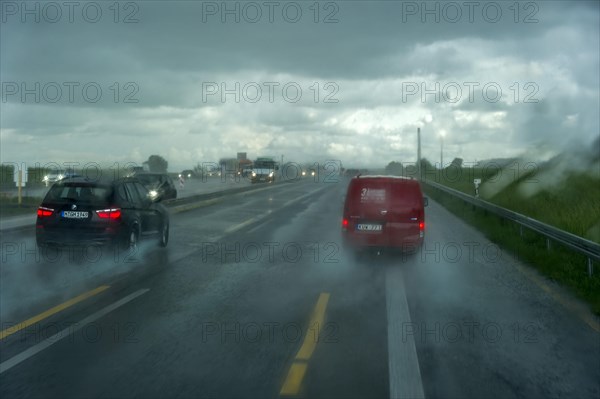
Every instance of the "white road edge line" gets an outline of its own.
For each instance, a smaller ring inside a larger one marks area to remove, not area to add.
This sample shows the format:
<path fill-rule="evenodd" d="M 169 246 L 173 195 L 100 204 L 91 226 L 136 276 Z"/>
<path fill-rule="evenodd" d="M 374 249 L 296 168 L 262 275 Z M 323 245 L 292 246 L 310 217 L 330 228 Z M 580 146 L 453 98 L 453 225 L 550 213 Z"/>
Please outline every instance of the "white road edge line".
<path fill-rule="evenodd" d="M 413 334 L 407 334 L 403 337 L 402 327 L 406 323 L 411 323 L 410 315 L 405 293 L 405 286 L 401 269 L 396 266 L 387 266 L 385 277 L 388 332 L 388 363 L 390 390 L 390 398 L 425 398 Z"/>
<path fill-rule="evenodd" d="M 1 363 L 0 364 L 0 374 L 1 374 L 24 361 L 54 344 L 62 339 L 104 316 L 114 310 L 122 306 L 149 291 L 151 289 L 141 289 L 102 309 L 87 317 L 74 325 L 75 327 L 71 326 L 59 332 L 13 357 Z"/>

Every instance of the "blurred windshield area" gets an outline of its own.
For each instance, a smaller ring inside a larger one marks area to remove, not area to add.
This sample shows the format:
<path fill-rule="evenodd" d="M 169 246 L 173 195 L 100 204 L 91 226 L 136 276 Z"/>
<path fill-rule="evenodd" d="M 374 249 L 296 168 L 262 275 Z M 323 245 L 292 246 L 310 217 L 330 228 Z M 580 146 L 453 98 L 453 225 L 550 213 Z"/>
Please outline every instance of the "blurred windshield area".
<path fill-rule="evenodd" d="M 0 17 L 0 398 L 7 398 L 365 398 L 474 399 L 571 398 L 600 399 L 600 0 L 417 0 L 217 0 L 213 1 L 123 0 L 1 0 Z"/>

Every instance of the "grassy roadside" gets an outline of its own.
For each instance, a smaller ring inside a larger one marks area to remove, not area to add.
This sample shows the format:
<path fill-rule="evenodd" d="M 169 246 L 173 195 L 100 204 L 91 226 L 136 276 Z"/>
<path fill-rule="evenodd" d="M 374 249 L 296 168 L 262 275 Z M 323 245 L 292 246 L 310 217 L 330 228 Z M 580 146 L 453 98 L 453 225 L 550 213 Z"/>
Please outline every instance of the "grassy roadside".
<path fill-rule="evenodd" d="M 600 243 L 600 176 L 596 173 L 572 172 L 560 179 L 545 178 L 544 170 L 517 174 L 512 168 L 499 173 L 497 169 L 465 168 L 448 168 L 444 170 L 429 170 L 423 180 L 442 184 L 470 195 L 475 195 L 473 179 L 481 179 L 480 198 L 499 206 L 527 216 L 592 241 Z"/>
<path fill-rule="evenodd" d="M 571 173 L 568 179 L 561 180 L 551 187 L 543 187 L 543 181 L 536 179 L 530 182 L 515 181 L 491 198 L 494 203 L 500 206 L 528 216 L 590 240 L 600 243 L 600 178 L 584 173 Z M 535 191 L 528 195 L 527 191 Z"/>
<path fill-rule="evenodd" d="M 534 232 L 524 229 L 521 237 L 519 225 L 502 219 L 446 194 L 430 186 L 423 184 L 423 188 L 426 194 L 456 215 L 479 230 L 491 241 L 499 245 L 552 280 L 557 282 L 571 290 L 575 295 L 589 304 L 596 315 L 600 315 L 600 278 L 599 265 L 595 263 L 595 274 L 590 278 L 587 274 L 587 258 L 568 249 L 556 243 L 552 243 L 550 251 L 546 247 L 546 242 L 544 238 Z"/>

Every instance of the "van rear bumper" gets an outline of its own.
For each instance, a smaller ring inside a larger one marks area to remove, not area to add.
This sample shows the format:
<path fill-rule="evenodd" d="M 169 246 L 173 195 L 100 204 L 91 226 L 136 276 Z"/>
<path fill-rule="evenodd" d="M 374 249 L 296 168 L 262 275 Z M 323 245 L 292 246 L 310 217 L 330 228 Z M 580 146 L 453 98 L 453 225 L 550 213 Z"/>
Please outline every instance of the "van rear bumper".
<path fill-rule="evenodd" d="M 387 234 L 360 234 L 348 231 L 342 231 L 343 243 L 345 247 L 356 248 L 378 247 L 379 248 L 396 248 L 404 250 L 416 249 L 422 245 L 424 238 L 419 234 L 414 235 L 414 234 L 402 236 Z"/>

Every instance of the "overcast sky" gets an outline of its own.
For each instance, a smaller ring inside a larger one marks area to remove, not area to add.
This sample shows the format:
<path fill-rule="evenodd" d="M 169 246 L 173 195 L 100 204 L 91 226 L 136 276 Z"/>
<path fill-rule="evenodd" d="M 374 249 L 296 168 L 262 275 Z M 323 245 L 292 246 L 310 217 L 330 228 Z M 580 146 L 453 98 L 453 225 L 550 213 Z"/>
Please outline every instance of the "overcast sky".
<path fill-rule="evenodd" d="M 423 156 L 439 163 L 440 135 L 444 134 L 444 162 L 460 156 L 466 161 L 525 155 L 538 160 L 575 146 L 587 146 L 599 135 L 600 21 L 599 2 L 553 1 L 523 2 L 477 2 L 470 6 L 464 2 L 364 2 L 360 1 L 314 2 L 168 2 L 158 1 L 77 3 L 3 2 L 0 43 L 2 94 L 0 130 L 2 162 L 50 163 L 55 162 L 141 163 L 154 153 L 166 157 L 172 172 L 246 151 L 250 159 L 271 154 L 286 161 L 309 162 L 339 159 L 346 166 L 384 167 L 390 161 L 414 162 L 416 158 L 416 127 L 422 127 Z"/>

